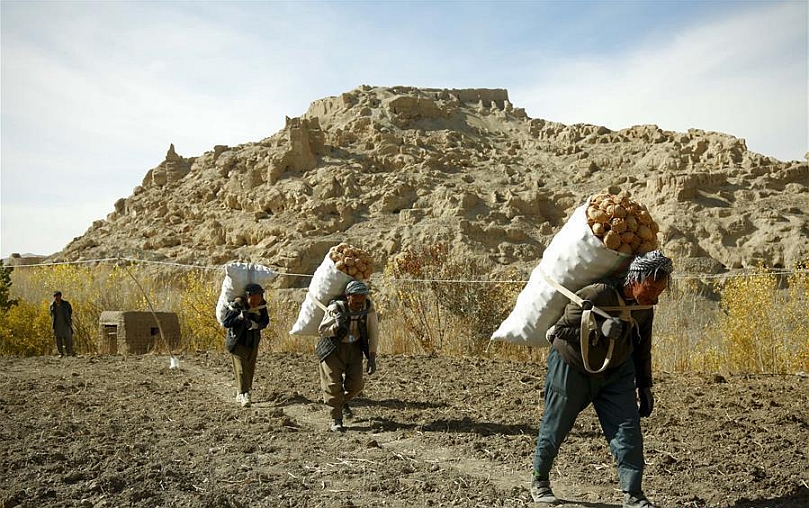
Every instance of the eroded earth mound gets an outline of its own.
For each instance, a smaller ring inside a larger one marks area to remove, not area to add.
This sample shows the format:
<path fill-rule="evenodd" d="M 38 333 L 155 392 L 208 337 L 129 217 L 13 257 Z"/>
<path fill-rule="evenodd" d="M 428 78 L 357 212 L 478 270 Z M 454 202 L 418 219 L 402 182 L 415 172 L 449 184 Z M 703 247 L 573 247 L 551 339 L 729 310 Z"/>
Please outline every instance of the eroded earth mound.
<path fill-rule="evenodd" d="M 659 244 L 684 269 L 708 274 L 761 263 L 775 267 L 791 267 L 809 256 L 809 168 L 806 161 L 783 162 L 747 150 L 744 139 L 695 129 L 684 132 L 664 131 L 654 125 L 639 125 L 616 131 L 590 124 L 568 125 L 529 117 L 509 101 L 506 89 L 428 89 L 362 86 L 344 94 L 315 101 L 302 117 L 287 119 L 285 128 L 265 139 L 232 147 L 219 145 L 199 156 L 182 157 L 171 146 L 164 161 L 149 171 L 131 196 L 119 199 L 106 219 L 94 222 L 84 235 L 73 240 L 56 258 L 64 260 L 128 257 L 196 264 L 220 264 L 234 259 L 270 264 L 295 273 L 312 273 L 329 247 L 346 240 L 373 252 L 380 267 L 388 256 L 404 248 L 441 241 L 450 243 L 458 256 L 482 258 L 497 266 L 532 267 L 571 211 L 588 196 L 603 190 L 627 192 L 647 206 L 660 227 Z"/>

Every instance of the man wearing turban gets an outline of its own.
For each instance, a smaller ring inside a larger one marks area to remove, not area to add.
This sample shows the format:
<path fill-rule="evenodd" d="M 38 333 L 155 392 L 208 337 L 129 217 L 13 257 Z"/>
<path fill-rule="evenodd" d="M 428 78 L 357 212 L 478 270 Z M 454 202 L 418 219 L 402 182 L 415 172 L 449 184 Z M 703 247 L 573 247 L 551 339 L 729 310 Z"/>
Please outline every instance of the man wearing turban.
<path fill-rule="evenodd" d="M 353 280 L 347 284 L 345 291 L 345 299 L 334 299 L 328 306 L 319 328 L 320 339 L 316 348 L 319 364 L 319 372 L 324 401 L 330 408 L 331 423 L 330 430 L 334 432 L 344 432 L 343 418 L 353 418 L 353 413 L 348 403 L 361 392 L 364 386 L 363 369 L 363 357 L 367 358 L 365 373 L 371 376 L 376 370 L 376 357 L 378 342 L 378 316 L 369 295 L 371 290 L 364 282 Z"/>
<path fill-rule="evenodd" d="M 578 302 L 572 301 L 566 306 L 564 314 L 547 333 L 552 345 L 548 358 L 548 372 L 545 385 L 544 410 L 537 439 L 531 492 L 534 502 L 552 504 L 558 502 L 551 489 L 549 477 L 553 462 L 564 439 L 573 426 L 579 413 L 592 403 L 617 464 L 620 485 L 624 495 L 623 508 L 654 508 L 645 496 L 641 485 L 644 463 L 640 417 L 650 417 L 654 403 L 652 388 L 651 343 L 653 308 L 662 292 L 667 288 L 673 268 L 672 261 L 657 250 L 633 258 L 626 275 L 618 280 L 607 280 L 586 286 L 577 292 Z M 598 312 L 604 312 L 612 317 L 603 317 Z"/>

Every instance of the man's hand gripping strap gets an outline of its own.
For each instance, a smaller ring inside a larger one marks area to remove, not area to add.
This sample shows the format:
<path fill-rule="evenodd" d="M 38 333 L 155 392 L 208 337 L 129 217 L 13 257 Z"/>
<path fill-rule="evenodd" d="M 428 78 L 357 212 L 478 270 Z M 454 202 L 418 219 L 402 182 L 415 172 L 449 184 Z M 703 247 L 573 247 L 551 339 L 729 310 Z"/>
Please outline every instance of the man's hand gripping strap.
<path fill-rule="evenodd" d="M 563 286 L 543 272 L 540 272 L 545 282 L 578 305 L 583 308 L 580 329 L 580 344 L 583 364 L 586 371 L 595 374 L 600 373 L 607 369 L 611 361 L 615 343 L 615 339 L 610 339 L 607 352 L 602 366 L 596 370 L 589 365 L 590 332 L 599 330 L 594 313 L 608 320 L 614 317 L 605 311 L 621 310 L 620 320 L 627 322 L 632 322 L 631 311 L 627 308 L 622 298 L 618 295 L 619 306 L 602 308 L 586 305 L 584 300 L 573 292 Z M 649 309 L 654 307 L 646 304 L 645 306 L 633 306 L 631 310 Z"/>

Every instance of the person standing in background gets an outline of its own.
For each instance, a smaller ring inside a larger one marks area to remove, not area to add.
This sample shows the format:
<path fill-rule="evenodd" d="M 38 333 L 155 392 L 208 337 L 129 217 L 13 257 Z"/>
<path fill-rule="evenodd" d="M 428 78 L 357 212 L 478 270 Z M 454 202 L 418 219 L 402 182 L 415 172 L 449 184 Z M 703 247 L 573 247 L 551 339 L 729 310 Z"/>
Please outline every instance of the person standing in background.
<path fill-rule="evenodd" d="M 52 322 L 52 327 L 54 334 L 59 357 L 68 356 L 74 356 L 73 344 L 72 311 L 72 306 L 68 301 L 62 299 L 62 292 L 58 290 L 53 292 L 53 301 L 50 305 L 49 310 Z"/>

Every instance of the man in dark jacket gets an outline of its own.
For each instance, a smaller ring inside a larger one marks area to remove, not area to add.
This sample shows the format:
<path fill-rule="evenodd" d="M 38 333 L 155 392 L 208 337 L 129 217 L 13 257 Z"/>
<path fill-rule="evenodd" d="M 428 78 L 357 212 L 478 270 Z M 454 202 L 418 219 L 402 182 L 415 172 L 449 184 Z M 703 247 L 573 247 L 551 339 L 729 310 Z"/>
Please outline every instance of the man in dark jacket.
<path fill-rule="evenodd" d="M 72 321 L 72 306 L 68 301 L 63 299 L 61 290 L 53 292 L 53 301 L 50 305 L 49 310 L 52 322 L 52 327 L 54 334 L 58 353 L 60 357 L 65 355 L 72 356 L 74 355 L 72 338 L 73 334 Z"/>
<path fill-rule="evenodd" d="M 259 344 L 261 337 L 261 331 L 269 325 L 269 317 L 264 298 L 264 289 L 258 284 L 247 284 L 244 297 L 238 297 L 228 304 L 228 309 L 222 325 L 227 329 L 226 347 L 232 355 L 233 368 L 237 387 L 236 401 L 243 407 L 251 406 L 251 393 Z"/>
<path fill-rule="evenodd" d="M 544 411 L 537 439 L 531 492 L 534 502 L 552 504 L 558 501 L 550 487 L 549 474 L 562 442 L 573 426 L 579 413 L 592 403 L 617 464 L 620 484 L 624 495 L 624 508 L 654 508 L 643 493 L 641 483 L 644 464 L 642 436 L 639 417 L 649 417 L 653 407 L 651 353 L 652 307 L 666 288 L 673 268 L 672 261 L 657 250 L 634 258 L 624 279 L 616 282 L 605 281 L 584 287 L 577 294 L 582 300 L 581 305 L 572 301 L 567 306 L 564 314 L 547 334 L 552 344 L 548 359 L 548 372 L 545 385 Z M 606 318 L 596 314 L 594 308 L 603 310 L 614 317 Z"/>

